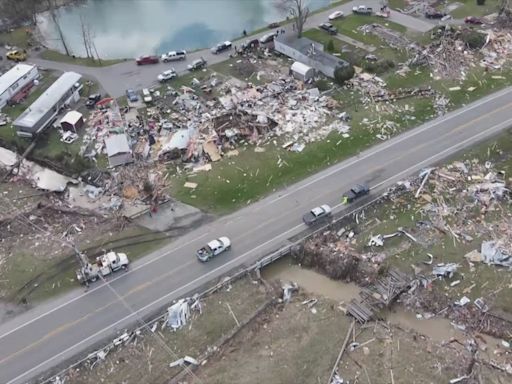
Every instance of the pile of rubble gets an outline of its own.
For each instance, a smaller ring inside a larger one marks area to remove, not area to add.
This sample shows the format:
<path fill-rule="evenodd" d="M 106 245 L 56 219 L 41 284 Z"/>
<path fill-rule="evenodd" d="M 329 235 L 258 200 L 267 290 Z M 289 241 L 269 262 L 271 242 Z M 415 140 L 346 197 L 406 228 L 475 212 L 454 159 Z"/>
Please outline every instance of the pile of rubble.
<path fill-rule="evenodd" d="M 512 54 L 512 34 L 505 30 L 492 30 L 490 29 L 479 32 L 486 34 L 485 42 L 482 48 L 475 50 L 469 49 L 467 44 L 461 38 L 469 31 L 462 28 L 456 29 L 450 26 L 439 27 L 433 35 L 433 41 L 425 47 L 421 48 L 416 46 L 412 51 L 414 56 L 406 63 L 410 66 L 427 66 L 432 69 L 432 74 L 435 79 L 450 79 L 465 80 L 469 69 L 480 66 L 488 70 L 501 70 L 506 66 Z"/>
<path fill-rule="evenodd" d="M 372 34 L 376 36 L 384 41 L 391 47 L 397 49 L 405 49 L 412 45 L 412 42 L 399 32 L 391 30 L 380 24 L 374 23 L 376 24 L 368 24 L 358 27 L 358 30 L 365 34 Z"/>
<path fill-rule="evenodd" d="M 501 69 L 506 65 L 512 54 L 512 34 L 508 31 L 505 30 L 499 31 L 488 30 L 486 42 L 481 51 L 483 58 L 480 62 L 481 66 L 488 69 L 492 69 L 496 70 Z"/>
<path fill-rule="evenodd" d="M 440 79 L 442 78 L 464 80 L 466 77 L 466 73 L 469 67 L 475 67 L 474 54 L 466 48 L 465 44 L 462 40 L 449 36 L 434 41 L 425 47 L 416 51 L 414 55 L 408 62 L 408 66 L 426 66 L 430 68 L 435 79 Z"/>
<path fill-rule="evenodd" d="M 365 263 L 360 262 L 364 260 L 356 251 L 353 247 L 355 243 L 355 233 L 350 230 L 342 229 L 337 232 L 327 231 L 307 241 L 302 248 L 293 250 L 292 256 L 299 265 L 317 270 L 333 279 L 356 282 L 361 285 L 367 285 L 375 279 L 378 271 L 372 267 Z"/>

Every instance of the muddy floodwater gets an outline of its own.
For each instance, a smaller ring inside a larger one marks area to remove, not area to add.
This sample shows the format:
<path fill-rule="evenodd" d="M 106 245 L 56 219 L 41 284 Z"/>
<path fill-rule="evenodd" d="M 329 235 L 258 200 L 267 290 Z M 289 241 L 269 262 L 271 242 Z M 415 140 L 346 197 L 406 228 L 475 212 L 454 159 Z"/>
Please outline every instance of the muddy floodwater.
<path fill-rule="evenodd" d="M 323 275 L 312 270 L 302 268 L 297 265 L 291 264 L 291 259 L 288 257 L 280 260 L 265 268 L 262 272 L 262 277 L 268 281 L 278 279 L 297 283 L 299 287 L 313 295 L 320 295 L 344 303 L 349 303 L 351 299 L 358 297 L 360 289 L 356 284 L 346 283 L 339 281 L 335 281 Z M 446 341 L 453 337 L 462 337 L 463 333 L 452 325 L 449 320 L 442 317 L 433 317 L 428 319 L 422 318 L 418 318 L 416 313 L 403 309 L 398 304 L 386 315 L 387 321 L 400 327 L 406 329 L 411 329 L 436 341 Z M 489 336 L 484 337 L 490 342 L 498 343 L 497 341 Z"/>

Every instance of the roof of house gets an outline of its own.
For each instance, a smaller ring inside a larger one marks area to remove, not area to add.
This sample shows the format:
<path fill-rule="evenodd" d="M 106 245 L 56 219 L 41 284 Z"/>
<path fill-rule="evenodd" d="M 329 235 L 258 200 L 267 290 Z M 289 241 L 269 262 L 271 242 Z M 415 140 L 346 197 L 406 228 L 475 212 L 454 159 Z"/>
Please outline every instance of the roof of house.
<path fill-rule="evenodd" d="M 14 126 L 32 127 L 55 105 L 72 86 L 80 80 L 82 76 L 80 74 L 73 72 L 65 72 L 28 108 L 15 120 Z"/>
<path fill-rule="evenodd" d="M 0 76 L 0 95 L 6 91 L 15 83 L 21 78 L 29 73 L 36 66 L 25 64 L 17 64 L 7 72 Z"/>
<path fill-rule="evenodd" d="M 80 112 L 74 111 L 70 111 L 60 120 L 60 124 L 65 123 L 67 123 L 74 126 L 74 124 L 75 126 L 78 122 L 83 116 Z"/>
<path fill-rule="evenodd" d="M 130 151 L 127 136 L 124 134 L 113 135 L 105 138 L 105 144 L 108 157 L 111 157 L 123 153 L 129 153 Z"/>
<path fill-rule="evenodd" d="M 324 51 L 323 45 L 305 37 L 298 38 L 292 34 L 291 35 L 287 34 L 285 35 L 281 34 L 276 39 L 278 42 L 296 50 L 307 56 L 323 64 L 334 68 L 347 65 L 349 64 L 345 61 Z"/>
<path fill-rule="evenodd" d="M 309 71 L 313 69 L 309 66 L 300 62 L 297 61 L 292 64 L 291 69 L 293 71 L 302 74 L 300 75 L 304 75 Z"/>

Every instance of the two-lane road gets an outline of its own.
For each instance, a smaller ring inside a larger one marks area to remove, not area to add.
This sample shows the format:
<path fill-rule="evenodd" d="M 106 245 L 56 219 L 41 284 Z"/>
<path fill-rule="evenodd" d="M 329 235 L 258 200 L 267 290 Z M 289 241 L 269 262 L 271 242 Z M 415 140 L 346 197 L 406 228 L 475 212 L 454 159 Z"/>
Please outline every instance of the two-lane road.
<path fill-rule="evenodd" d="M 327 203 L 341 209 L 340 198 L 343 192 L 357 182 L 368 182 L 376 194 L 393 183 L 461 149 L 495 134 L 512 125 L 512 89 L 509 88 L 381 144 L 270 196 L 239 211 L 196 229 L 164 248 L 135 263 L 128 273 L 115 275 L 108 285 L 98 285 L 86 293 L 78 289 L 57 300 L 42 305 L 0 326 L 0 382 L 10 384 L 23 383 L 106 337 L 112 337 L 116 332 L 134 324 L 138 315 L 144 316 L 174 299 L 235 267 L 248 264 L 286 243 L 288 239 L 306 229 L 301 222 L 302 214 L 316 205 Z M 199 263 L 194 256 L 194 251 L 208 240 L 225 234 L 232 239 L 233 249 L 206 264 Z"/>

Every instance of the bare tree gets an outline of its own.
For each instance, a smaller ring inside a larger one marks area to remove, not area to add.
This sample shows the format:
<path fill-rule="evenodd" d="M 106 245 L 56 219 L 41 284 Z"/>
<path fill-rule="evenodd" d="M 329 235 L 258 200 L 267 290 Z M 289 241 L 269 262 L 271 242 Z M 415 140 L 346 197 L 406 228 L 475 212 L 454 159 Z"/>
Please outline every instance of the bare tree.
<path fill-rule="evenodd" d="M 87 21 L 83 15 L 80 16 L 82 35 L 83 42 L 87 58 L 91 58 L 93 60 L 97 60 L 101 65 L 101 59 L 98 53 L 95 43 L 94 39 L 95 35 L 91 28 L 90 24 Z M 96 54 L 96 59 L 95 57 Z"/>
<path fill-rule="evenodd" d="M 93 57 L 91 50 L 89 27 L 86 22 L 84 17 L 81 13 L 80 15 L 80 19 L 82 36 L 86 57 L 89 58 Z"/>
<path fill-rule="evenodd" d="M 71 56 L 70 50 L 69 49 L 67 45 L 65 37 L 59 22 L 58 20 L 56 11 L 57 7 L 55 0 L 47 0 L 48 8 L 52 20 L 56 26 L 60 41 L 61 41 L 67 56 Z"/>
<path fill-rule="evenodd" d="M 302 35 L 303 29 L 308 17 L 310 12 L 308 7 L 306 5 L 306 0 L 277 0 L 276 6 L 277 8 L 286 12 L 290 16 L 294 19 L 293 22 L 295 26 L 295 30 L 299 39 Z"/>

